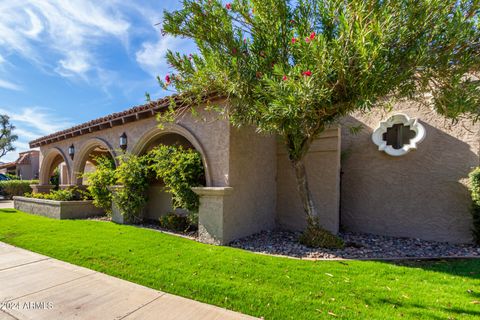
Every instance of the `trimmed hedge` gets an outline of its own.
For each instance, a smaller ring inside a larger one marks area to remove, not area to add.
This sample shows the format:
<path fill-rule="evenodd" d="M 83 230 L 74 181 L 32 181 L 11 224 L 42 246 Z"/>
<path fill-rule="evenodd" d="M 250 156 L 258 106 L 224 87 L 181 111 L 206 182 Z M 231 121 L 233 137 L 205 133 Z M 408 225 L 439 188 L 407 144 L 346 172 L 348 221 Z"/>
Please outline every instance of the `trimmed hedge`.
<path fill-rule="evenodd" d="M 33 192 L 30 186 L 32 184 L 37 184 L 40 182 L 37 180 L 9 180 L 7 181 L 0 181 L 0 194 L 4 196 L 4 197 L 11 198 L 14 196 L 24 196 L 26 192 L 27 193 Z"/>
<path fill-rule="evenodd" d="M 37 193 L 33 194 L 31 193 L 27 193 L 23 196 L 30 198 L 50 200 L 61 201 L 76 201 L 93 200 L 89 192 L 81 190 L 76 187 L 72 187 L 67 189 L 61 190 L 53 190 L 49 193 Z"/>

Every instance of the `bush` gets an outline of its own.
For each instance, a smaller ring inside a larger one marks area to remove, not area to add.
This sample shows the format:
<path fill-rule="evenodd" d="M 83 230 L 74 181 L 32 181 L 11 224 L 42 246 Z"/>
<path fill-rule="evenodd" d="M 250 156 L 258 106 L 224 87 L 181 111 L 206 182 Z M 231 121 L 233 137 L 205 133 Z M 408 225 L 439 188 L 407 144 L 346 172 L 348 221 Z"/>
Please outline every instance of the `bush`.
<path fill-rule="evenodd" d="M 20 180 L 20 177 L 16 175 L 7 173 L 3 174 L 11 180 Z"/>
<path fill-rule="evenodd" d="M 472 234 L 476 243 L 480 245 L 480 167 L 475 168 L 469 175 L 470 181 L 470 188 L 472 201 L 471 212 L 473 220 Z"/>
<path fill-rule="evenodd" d="M 9 180 L 7 181 L 0 181 L 0 193 L 4 196 L 8 198 L 12 198 L 14 196 L 23 196 L 27 193 L 32 192 L 32 190 L 30 186 L 32 184 L 38 184 L 38 180 Z"/>
<path fill-rule="evenodd" d="M 97 163 L 95 171 L 84 175 L 84 179 L 88 179 L 88 184 L 87 189 L 90 193 L 93 199 L 93 204 L 97 207 L 104 209 L 106 213 L 110 216 L 112 211 L 112 193 L 108 188 L 116 183 L 115 172 L 115 165 L 114 160 L 108 157 L 102 156 L 95 159 Z"/>
<path fill-rule="evenodd" d="M 53 174 L 50 178 L 50 184 L 54 186 L 54 190 L 58 190 L 59 189 L 60 181 L 60 171 L 58 167 L 57 166 L 54 170 Z"/>
<path fill-rule="evenodd" d="M 344 243 L 342 239 L 321 227 L 317 221 L 312 221 L 308 220 L 308 225 L 306 229 L 300 237 L 299 240 L 300 243 L 312 248 L 321 248 L 338 249 L 344 247 Z"/>
<path fill-rule="evenodd" d="M 66 189 L 62 190 L 53 190 L 49 193 L 45 193 L 25 194 L 26 197 L 37 199 L 53 200 L 58 201 L 72 201 L 91 200 L 92 198 L 88 191 L 81 190 L 76 187 Z"/>
<path fill-rule="evenodd" d="M 160 145 L 149 152 L 146 156 L 149 172 L 157 178 L 162 179 L 165 184 L 165 191 L 172 194 L 172 204 L 174 209 L 179 208 L 185 209 L 191 212 L 198 212 L 199 202 L 199 197 L 191 189 L 192 187 L 201 186 L 205 178 L 203 165 L 201 157 L 197 151 L 190 149 L 185 149 L 181 146 L 174 146 Z"/>
<path fill-rule="evenodd" d="M 160 226 L 166 229 L 171 230 L 182 232 L 185 232 L 191 230 L 192 228 L 189 217 L 185 215 L 181 215 L 173 213 L 168 213 L 168 214 L 161 217 L 159 219 Z"/>
<path fill-rule="evenodd" d="M 147 198 L 146 194 L 148 186 L 147 169 L 144 158 L 129 154 L 126 154 L 120 157 L 120 164 L 115 171 L 115 179 L 122 187 L 115 192 L 112 197 L 113 201 L 119 209 L 123 217 L 130 223 L 136 223 L 142 221 L 142 211 L 147 202 Z"/>

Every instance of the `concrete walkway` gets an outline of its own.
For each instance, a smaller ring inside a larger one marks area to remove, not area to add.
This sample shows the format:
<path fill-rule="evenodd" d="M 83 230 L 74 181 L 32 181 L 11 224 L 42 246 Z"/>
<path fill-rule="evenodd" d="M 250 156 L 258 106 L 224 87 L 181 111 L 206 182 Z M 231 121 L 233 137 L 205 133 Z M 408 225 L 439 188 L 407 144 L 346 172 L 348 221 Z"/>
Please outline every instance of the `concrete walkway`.
<path fill-rule="evenodd" d="M 14 208 L 14 204 L 13 201 L 9 200 L 0 200 L 0 209 L 13 208 Z"/>
<path fill-rule="evenodd" d="M 152 289 L 41 255 L 0 242 L 0 320 L 29 319 L 102 319 L 123 319 L 127 320 L 136 319 L 146 320 L 151 319 L 171 320 L 169 319 L 200 319 L 204 320 L 215 319 L 221 320 L 240 319 L 256 319 L 235 312 L 183 298 Z"/>

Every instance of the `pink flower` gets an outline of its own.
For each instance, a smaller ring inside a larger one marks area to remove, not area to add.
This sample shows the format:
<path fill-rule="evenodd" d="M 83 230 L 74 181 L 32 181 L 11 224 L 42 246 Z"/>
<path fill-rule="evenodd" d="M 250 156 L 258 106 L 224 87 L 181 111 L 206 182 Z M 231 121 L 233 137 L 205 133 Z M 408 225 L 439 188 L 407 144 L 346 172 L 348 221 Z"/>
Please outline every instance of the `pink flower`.
<path fill-rule="evenodd" d="M 293 20 L 290 20 L 290 24 L 295 24 L 295 20 L 291 19 Z"/>
<path fill-rule="evenodd" d="M 313 73 L 309 70 L 302 72 L 302 75 L 305 76 L 310 77 L 312 74 Z"/>
<path fill-rule="evenodd" d="M 227 10 L 231 10 L 231 3 L 227 3 L 225 7 Z"/>
<path fill-rule="evenodd" d="M 165 81 L 167 85 L 171 83 L 171 79 L 169 75 L 167 74 L 165 77 Z"/>
<path fill-rule="evenodd" d="M 235 48 L 232 49 L 232 54 L 236 55 L 235 54 L 237 53 L 237 49 Z"/>
<path fill-rule="evenodd" d="M 295 44 L 298 40 L 296 38 L 292 38 L 291 41 L 292 44 Z"/>
<path fill-rule="evenodd" d="M 282 80 L 285 81 L 288 79 L 286 75 L 283 75 Z"/>
<path fill-rule="evenodd" d="M 309 37 L 305 38 L 305 41 L 308 43 L 315 39 L 316 34 L 315 32 L 312 32 Z"/>

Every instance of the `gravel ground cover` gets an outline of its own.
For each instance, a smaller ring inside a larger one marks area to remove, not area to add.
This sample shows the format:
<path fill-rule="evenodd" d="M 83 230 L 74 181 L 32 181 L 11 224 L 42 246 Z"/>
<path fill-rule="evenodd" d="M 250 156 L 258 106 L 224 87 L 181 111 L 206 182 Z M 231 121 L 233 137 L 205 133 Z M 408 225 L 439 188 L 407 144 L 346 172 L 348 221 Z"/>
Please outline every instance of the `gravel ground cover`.
<path fill-rule="evenodd" d="M 480 257 L 480 246 L 476 246 L 471 244 L 453 244 L 441 242 L 428 241 L 417 239 L 382 236 L 369 234 L 350 233 L 345 232 L 338 235 L 345 241 L 345 248 L 332 250 L 328 249 L 317 249 L 309 248 L 297 242 L 300 233 L 280 231 L 266 231 L 232 242 L 230 246 L 260 253 L 289 256 L 298 258 L 321 259 L 336 259 L 340 258 L 349 259 L 371 259 L 394 258 L 425 258 L 448 257 Z"/>

